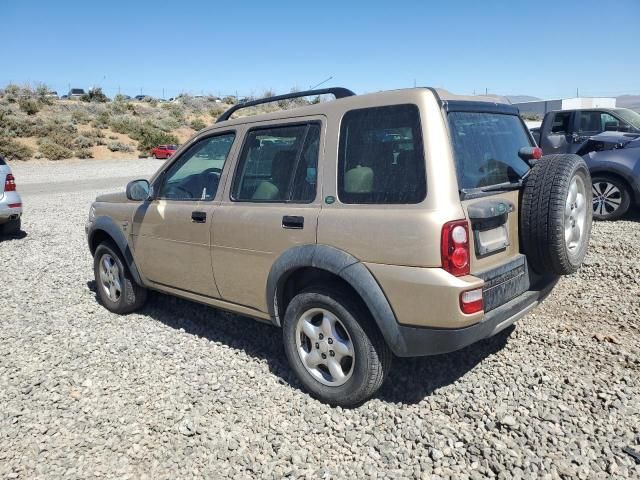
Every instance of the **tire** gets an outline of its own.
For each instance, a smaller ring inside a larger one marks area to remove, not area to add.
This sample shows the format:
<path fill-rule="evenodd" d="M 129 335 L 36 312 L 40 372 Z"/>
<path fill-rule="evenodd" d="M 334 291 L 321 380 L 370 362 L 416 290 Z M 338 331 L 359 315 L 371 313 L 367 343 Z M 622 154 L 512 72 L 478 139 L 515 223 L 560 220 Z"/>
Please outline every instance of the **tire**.
<path fill-rule="evenodd" d="M 593 218 L 596 220 L 615 220 L 620 218 L 628 212 L 631 202 L 631 196 L 629 188 L 627 184 L 617 177 L 598 174 L 592 178 L 593 212 Z"/>
<path fill-rule="evenodd" d="M 147 296 L 147 289 L 138 285 L 133 279 L 129 270 L 123 260 L 118 248 L 112 242 L 103 242 L 97 248 L 94 255 L 94 271 L 97 293 L 101 303 L 110 311 L 119 314 L 126 314 L 140 309 L 145 303 Z M 117 287 L 112 279 L 117 280 Z M 115 290 L 116 295 L 112 295 Z"/>
<path fill-rule="evenodd" d="M 346 407 L 356 406 L 368 399 L 380 388 L 391 365 L 392 355 L 381 334 L 376 327 L 367 309 L 358 301 L 349 296 L 330 289 L 319 287 L 311 287 L 295 296 L 286 309 L 283 325 L 284 348 L 290 365 L 308 392 L 316 398 L 331 405 Z M 304 350 L 307 360 L 312 357 L 321 363 L 314 367 L 307 367 L 312 361 L 305 362 L 302 356 Z M 339 366 L 342 377 L 335 375 L 336 369 L 330 370 L 330 362 Z M 317 324 L 313 333 L 318 332 L 317 336 L 311 340 L 308 328 L 312 327 Z M 342 363 L 334 363 L 341 358 Z"/>
<path fill-rule="evenodd" d="M 154 152 L 151 156 L 154 160 L 157 159 L 157 156 Z"/>
<path fill-rule="evenodd" d="M 16 220 L 11 220 L 4 224 L 0 225 L 0 234 L 5 235 L 15 235 L 21 231 L 21 217 Z"/>
<path fill-rule="evenodd" d="M 592 220 L 592 191 L 590 175 L 584 160 L 576 155 L 566 154 L 546 155 L 535 163 L 525 181 L 522 193 L 520 219 L 520 233 L 522 250 L 526 254 L 531 267 L 540 274 L 550 273 L 565 275 L 575 273 L 584 260 L 589 242 Z"/>

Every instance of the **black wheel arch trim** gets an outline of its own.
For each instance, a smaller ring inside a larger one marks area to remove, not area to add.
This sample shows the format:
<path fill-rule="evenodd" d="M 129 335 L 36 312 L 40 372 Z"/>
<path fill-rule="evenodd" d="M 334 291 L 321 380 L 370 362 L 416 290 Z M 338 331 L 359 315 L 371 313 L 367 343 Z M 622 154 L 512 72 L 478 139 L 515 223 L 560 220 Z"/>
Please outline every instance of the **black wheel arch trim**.
<path fill-rule="evenodd" d="M 337 276 L 345 281 L 359 294 L 371 313 L 386 342 L 394 353 L 401 354 L 407 350 L 405 339 L 401 333 L 396 317 L 389 302 L 378 283 L 372 274 L 359 260 L 348 253 L 334 247 L 326 245 L 302 245 L 287 250 L 275 261 L 270 271 L 267 281 L 267 303 L 270 315 L 274 324 L 281 326 L 281 322 L 278 305 L 282 304 L 283 298 L 282 293 L 283 287 L 291 275 L 300 268 L 312 267 L 324 270 Z"/>
<path fill-rule="evenodd" d="M 89 227 L 87 233 L 87 238 L 89 247 L 92 254 L 96 252 L 93 245 L 93 240 L 96 234 L 101 231 L 108 235 L 118 248 L 124 259 L 135 282 L 140 286 L 144 286 L 140 275 L 136 265 L 128 242 L 124 234 L 112 218 L 105 216 L 98 216 L 95 220 Z"/>

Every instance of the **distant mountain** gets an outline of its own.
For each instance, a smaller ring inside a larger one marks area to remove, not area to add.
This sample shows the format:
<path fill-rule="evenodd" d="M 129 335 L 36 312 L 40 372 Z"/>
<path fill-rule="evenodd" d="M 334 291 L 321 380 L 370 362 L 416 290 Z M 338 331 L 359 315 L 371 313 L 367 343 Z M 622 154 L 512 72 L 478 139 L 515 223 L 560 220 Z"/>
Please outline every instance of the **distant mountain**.
<path fill-rule="evenodd" d="M 529 102 L 542 100 L 540 98 L 532 96 L 526 95 L 508 95 L 503 98 L 509 99 L 508 100 L 512 103 L 516 103 Z"/>

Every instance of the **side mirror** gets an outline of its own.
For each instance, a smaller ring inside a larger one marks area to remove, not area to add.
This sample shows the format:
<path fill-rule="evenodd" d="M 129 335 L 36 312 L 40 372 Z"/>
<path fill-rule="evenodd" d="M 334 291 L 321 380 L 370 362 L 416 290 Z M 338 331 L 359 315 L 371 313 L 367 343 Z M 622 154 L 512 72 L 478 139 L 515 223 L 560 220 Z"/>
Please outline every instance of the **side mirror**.
<path fill-rule="evenodd" d="M 126 188 L 126 193 L 127 199 L 134 201 L 142 201 L 146 200 L 150 198 L 152 189 L 148 181 L 144 179 L 140 179 L 129 182 Z"/>

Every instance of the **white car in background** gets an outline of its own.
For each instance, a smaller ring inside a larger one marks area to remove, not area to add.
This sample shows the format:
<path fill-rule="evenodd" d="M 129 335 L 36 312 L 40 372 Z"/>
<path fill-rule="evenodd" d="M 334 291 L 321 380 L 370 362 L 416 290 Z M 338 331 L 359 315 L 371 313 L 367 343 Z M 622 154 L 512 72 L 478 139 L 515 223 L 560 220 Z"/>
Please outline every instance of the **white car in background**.
<path fill-rule="evenodd" d="M 0 235 L 14 234 L 20 231 L 21 227 L 22 205 L 22 200 L 16 189 L 15 179 L 13 176 L 11 169 L 2 156 L 0 156 Z"/>

